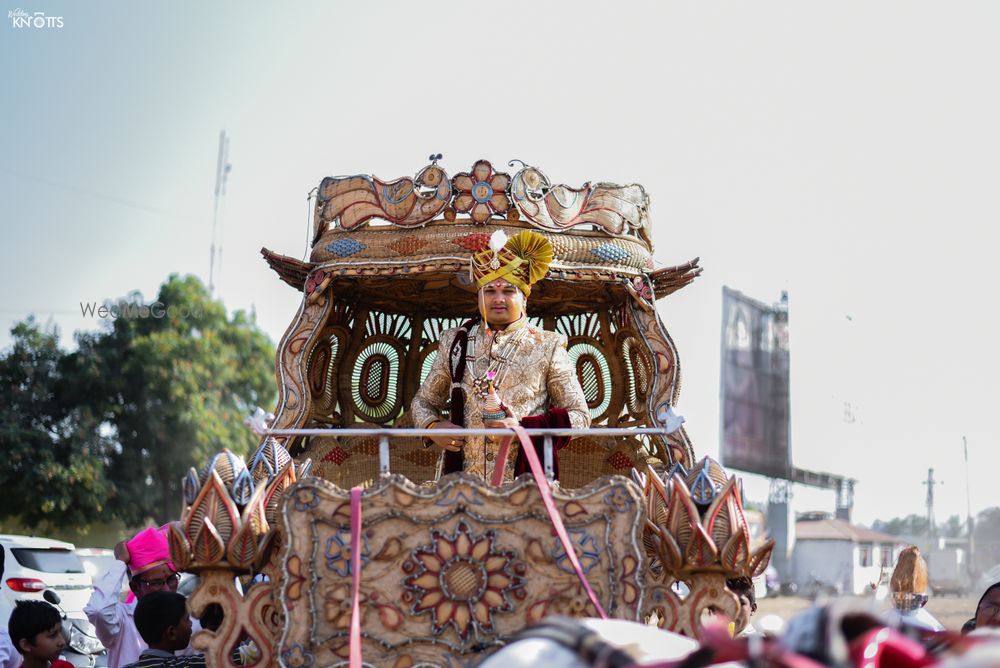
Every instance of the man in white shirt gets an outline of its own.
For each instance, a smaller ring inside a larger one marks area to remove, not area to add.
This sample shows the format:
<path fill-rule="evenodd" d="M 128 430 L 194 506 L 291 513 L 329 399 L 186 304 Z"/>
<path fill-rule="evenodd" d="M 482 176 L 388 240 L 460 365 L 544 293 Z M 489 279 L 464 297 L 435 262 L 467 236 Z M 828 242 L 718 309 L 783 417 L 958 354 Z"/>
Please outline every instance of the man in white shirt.
<path fill-rule="evenodd" d="M 21 663 L 21 657 L 17 650 L 13 645 L 9 636 L 7 619 L 10 613 L 10 609 L 5 604 L 2 608 L 4 613 L 0 618 L 1 623 L 0 626 L 0 668 L 17 668 Z M 5 562 L 5 549 L 0 545 L 0 582 L 3 578 Z"/>
<path fill-rule="evenodd" d="M 6 623 L 0 629 L 0 668 L 17 668 L 21 663 L 21 657 L 11 642 Z"/>
<path fill-rule="evenodd" d="M 180 576 L 170 561 L 168 544 L 163 530 L 148 528 L 127 542 L 123 541 L 114 547 L 114 553 L 117 560 L 94 586 L 94 591 L 84 610 L 91 623 L 95 626 L 98 638 L 108 650 L 108 668 L 120 668 L 138 660 L 140 654 L 147 646 L 136 629 L 133 617 L 137 599 L 156 591 L 176 591 Z M 134 598 L 130 595 L 128 602 L 122 602 L 119 596 L 127 577 Z"/>

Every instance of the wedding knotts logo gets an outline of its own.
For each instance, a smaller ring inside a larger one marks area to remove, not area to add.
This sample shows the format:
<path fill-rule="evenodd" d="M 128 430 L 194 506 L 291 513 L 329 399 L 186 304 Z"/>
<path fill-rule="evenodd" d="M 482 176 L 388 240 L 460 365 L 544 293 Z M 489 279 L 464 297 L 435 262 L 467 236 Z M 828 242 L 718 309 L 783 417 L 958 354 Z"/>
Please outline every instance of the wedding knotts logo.
<path fill-rule="evenodd" d="M 48 16 L 43 12 L 34 12 L 30 14 L 22 9 L 17 9 L 8 11 L 8 18 L 11 22 L 13 28 L 17 28 L 21 29 L 28 28 L 36 29 L 53 28 L 62 28 L 64 24 L 63 16 Z"/>
<path fill-rule="evenodd" d="M 148 318 L 161 319 L 165 317 L 182 319 L 199 318 L 202 314 L 200 309 L 172 306 L 166 306 L 158 301 L 148 305 L 122 301 L 117 303 L 109 302 L 102 303 L 94 302 L 80 302 L 81 314 L 85 317 L 104 319 L 115 319 L 119 318 L 130 319 L 143 319 Z"/>

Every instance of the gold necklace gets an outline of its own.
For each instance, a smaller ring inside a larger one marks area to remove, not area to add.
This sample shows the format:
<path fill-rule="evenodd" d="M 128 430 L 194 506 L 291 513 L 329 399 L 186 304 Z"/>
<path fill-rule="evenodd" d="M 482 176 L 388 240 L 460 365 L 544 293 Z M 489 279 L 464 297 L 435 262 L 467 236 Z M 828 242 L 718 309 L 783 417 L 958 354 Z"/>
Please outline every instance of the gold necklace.
<path fill-rule="evenodd" d="M 486 369 L 479 373 L 473 373 L 473 390 L 481 399 L 485 399 L 489 392 L 489 384 L 491 379 L 495 387 L 499 387 L 510 361 L 524 337 L 527 327 L 521 327 L 511 334 L 498 350 L 494 351 L 494 345 L 499 332 L 494 333 L 484 354 L 476 358 L 474 366 L 481 364 L 483 357 L 487 360 Z M 489 335 L 488 328 L 485 335 Z"/>

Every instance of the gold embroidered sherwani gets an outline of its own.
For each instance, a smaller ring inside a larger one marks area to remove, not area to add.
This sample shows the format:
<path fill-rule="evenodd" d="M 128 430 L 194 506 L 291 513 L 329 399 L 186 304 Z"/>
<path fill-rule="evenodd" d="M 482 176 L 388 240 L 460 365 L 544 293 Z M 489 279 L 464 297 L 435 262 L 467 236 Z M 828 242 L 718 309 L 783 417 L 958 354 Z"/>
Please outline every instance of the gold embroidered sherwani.
<path fill-rule="evenodd" d="M 590 413 L 576 373 L 567 354 L 567 340 L 564 335 L 534 327 L 523 317 L 503 330 L 488 334 L 482 322 L 474 326 L 469 336 L 465 374 L 462 382 L 465 395 L 465 427 L 482 428 L 483 397 L 475 381 L 485 379 L 488 370 L 496 371 L 494 385 L 506 408 L 519 421 L 527 416 L 543 414 L 550 408 L 566 408 L 573 429 L 590 427 Z M 459 328 L 453 328 L 442 333 L 437 356 L 428 375 L 413 400 L 411 407 L 414 425 L 422 429 L 441 417 L 440 411 L 450 402 L 451 379 L 449 365 L 449 351 Z M 491 478 L 500 442 L 491 442 L 483 436 L 469 436 L 464 447 L 464 471 L 487 480 Z M 504 482 L 512 481 L 518 441 L 513 439 L 504 474 Z"/>

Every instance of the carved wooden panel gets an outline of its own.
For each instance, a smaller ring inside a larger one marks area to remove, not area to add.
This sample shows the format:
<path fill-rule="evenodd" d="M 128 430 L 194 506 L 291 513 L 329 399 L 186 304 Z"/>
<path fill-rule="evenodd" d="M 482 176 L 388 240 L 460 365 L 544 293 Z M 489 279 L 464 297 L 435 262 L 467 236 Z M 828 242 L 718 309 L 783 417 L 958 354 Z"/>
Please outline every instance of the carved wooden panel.
<path fill-rule="evenodd" d="M 680 392 L 680 364 L 676 347 L 659 318 L 652 302 L 629 285 L 630 298 L 628 306 L 630 318 L 635 323 L 635 329 L 651 357 L 652 365 L 646 403 L 649 417 L 649 426 L 664 427 L 667 408 L 675 406 Z M 671 463 L 681 463 L 689 467 L 694 464 L 694 453 L 690 446 L 684 447 L 687 440 L 667 439 L 656 436 L 653 440 L 661 451 L 657 453 Z"/>
<path fill-rule="evenodd" d="M 533 480 L 527 475 L 500 489 L 465 475 L 448 476 L 434 487 L 418 487 L 401 476 L 391 475 L 363 493 L 361 606 L 364 661 L 379 666 L 458 665 L 499 646 L 506 637 L 549 614 L 593 616 L 595 612 L 555 535 Z M 283 528 L 288 539 L 281 596 L 288 619 L 279 649 L 285 665 L 331 666 L 347 659 L 351 601 L 349 492 L 314 478 L 301 481 L 285 495 Z M 642 544 L 643 504 L 639 488 L 624 478 L 614 476 L 573 492 L 555 490 L 555 500 L 589 581 L 610 616 L 637 621 L 644 606 L 644 586 L 641 580 L 645 557 Z"/>
<path fill-rule="evenodd" d="M 307 418 L 312 402 L 312 394 L 308 377 L 308 360 L 331 310 L 333 303 L 332 295 L 325 290 L 311 293 L 305 297 L 295 320 L 290 326 L 279 344 L 276 359 L 276 371 L 279 393 L 278 404 L 272 426 L 276 428 L 300 427 Z"/>
<path fill-rule="evenodd" d="M 458 173 L 451 180 L 437 161 L 441 156 L 431 156 L 432 162 L 414 176 L 385 181 L 370 175 L 360 175 L 324 178 L 319 186 L 314 215 L 314 242 L 333 223 L 338 229 L 350 231 L 373 219 L 386 221 L 402 228 L 423 226 L 441 215 L 448 221 L 454 221 L 457 213 L 467 214 L 476 225 L 484 225 L 497 218 L 515 221 L 522 217 L 532 225 L 543 230 L 561 231 L 583 226 L 600 230 L 609 235 L 632 234 L 651 246 L 648 215 L 649 201 L 645 190 L 638 184 L 621 185 L 604 182 L 586 183 L 577 188 L 561 184 L 553 184 L 539 168 L 521 163 L 521 169 L 512 177 L 506 173 L 496 171 L 489 161 L 480 159 L 474 163 L 469 171 Z"/>

